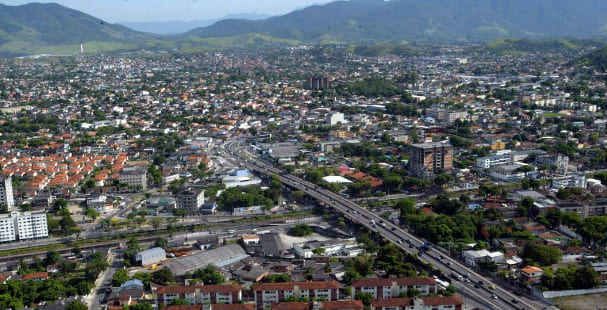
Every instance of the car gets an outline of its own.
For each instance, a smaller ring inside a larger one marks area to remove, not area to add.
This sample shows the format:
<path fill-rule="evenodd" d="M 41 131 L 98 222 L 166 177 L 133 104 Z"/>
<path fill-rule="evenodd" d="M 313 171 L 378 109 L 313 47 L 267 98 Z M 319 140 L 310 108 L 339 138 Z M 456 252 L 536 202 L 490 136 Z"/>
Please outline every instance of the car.
<path fill-rule="evenodd" d="M 475 288 L 479 288 L 482 287 L 478 284 L 475 284 L 474 286 Z"/>
<path fill-rule="evenodd" d="M 401 243 L 402 245 L 403 241 L 402 239 L 398 239 L 397 241 L 400 245 Z"/>
<path fill-rule="evenodd" d="M 409 248 L 413 248 L 415 246 L 413 244 L 409 244 Z"/>
<path fill-rule="evenodd" d="M 520 302 L 516 299 L 512 299 L 511 302 L 517 304 L 515 303 L 519 303 Z"/>
<path fill-rule="evenodd" d="M 467 278 L 466 279 L 465 277 L 464 282 L 469 283 L 471 282 L 471 280 Z"/>
<path fill-rule="evenodd" d="M 396 229 L 396 227 L 392 227 L 391 230 L 391 231 L 395 231 Z"/>
<path fill-rule="evenodd" d="M 439 254 L 438 258 L 442 260 L 444 257 L 442 254 Z"/>
<path fill-rule="evenodd" d="M 451 266 L 452 264 L 449 260 L 447 263 L 448 266 Z"/>
<path fill-rule="evenodd" d="M 491 284 L 490 286 L 489 284 L 489 288 L 496 290 L 494 289 L 496 289 L 495 285 Z"/>
<path fill-rule="evenodd" d="M 476 283 L 479 285 L 484 285 L 484 281 L 480 280 Z"/>
<path fill-rule="evenodd" d="M 492 293 L 491 298 L 496 299 L 498 299 L 498 296 L 494 294 L 493 295 Z"/>

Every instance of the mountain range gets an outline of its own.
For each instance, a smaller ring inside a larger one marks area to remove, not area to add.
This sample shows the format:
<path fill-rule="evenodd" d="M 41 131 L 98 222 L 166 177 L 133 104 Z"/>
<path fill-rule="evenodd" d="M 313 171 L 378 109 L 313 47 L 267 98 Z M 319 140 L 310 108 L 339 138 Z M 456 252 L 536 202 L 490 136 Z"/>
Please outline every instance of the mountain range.
<path fill-rule="evenodd" d="M 542 39 L 560 37 L 589 38 L 603 38 L 607 33 L 607 1 L 600 0 L 371 0 L 349 0 L 311 6 L 283 15 L 257 20 L 238 18 L 227 19 L 177 35 L 160 35 L 136 31 L 118 24 L 110 24 L 89 15 L 55 4 L 43 4 L 33 3 L 20 6 L 0 5 L 0 53 L 8 54 L 59 53 L 77 52 L 80 43 L 84 43 L 86 51 L 102 52 L 120 50 L 155 49 L 180 49 L 197 50 L 242 47 L 269 47 L 299 44 L 358 44 L 424 42 L 448 43 L 457 42 L 484 42 L 504 37 L 515 38 Z"/>

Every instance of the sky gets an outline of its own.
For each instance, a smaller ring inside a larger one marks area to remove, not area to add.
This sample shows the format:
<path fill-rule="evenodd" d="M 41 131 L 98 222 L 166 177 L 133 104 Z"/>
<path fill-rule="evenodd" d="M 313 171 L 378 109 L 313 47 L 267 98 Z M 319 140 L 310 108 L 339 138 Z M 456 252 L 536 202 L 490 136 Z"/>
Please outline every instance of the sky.
<path fill-rule="evenodd" d="M 111 23 L 123 22 L 166 21 L 179 20 L 183 21 L 213 19 L 222 17 L 229 14 L 248 13 L 272 15 L 278 15 L 287 13 L 295 9 L 302 8 L 310 5 L 327 3 L 334 0 L 55 0 L 51 1 L 39 0 L 0 0 L 0 3 L 8 5 L 19 5 L 31 2 L 56 3 L 78 10 Z"/>

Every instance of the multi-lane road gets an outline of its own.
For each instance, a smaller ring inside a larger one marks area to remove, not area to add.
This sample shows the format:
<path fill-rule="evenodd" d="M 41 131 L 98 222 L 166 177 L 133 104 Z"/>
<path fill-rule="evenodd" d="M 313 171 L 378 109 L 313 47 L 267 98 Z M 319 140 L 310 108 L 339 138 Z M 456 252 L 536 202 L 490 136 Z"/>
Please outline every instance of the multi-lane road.
<path fill-rule="evenodd" d="M 304 192 L 310 196 L 341 213 L 350 220 L 361 224 L 374 231 L 395 244 L 407 252 L 413 254 L 421 254 L 420 249 L 424 248 L 424 242 L 411 234 L 374 213 L 335 193 L 319 187 L 314 184 L 276 168 L 259 159 L 242 147 L 242 141 L 236 140 L 230 140 L 225 145 L 229 154 L 242 166 L 262 174 L 269 175 L 278 174 L 281 182 L 286 185 Z M 443 271 L 446 276 L 457 275 L 465 276 L 459 280 L 452 277 L 451 282 L 458 288 L 458 292 L 475 303 L 489 309 L 547 309 L 548 305 L 516 295 L 509 291 L 499 286 L 490 279 L 475 272 L 458 261 L 431 247 L 425 249 L 421 255 L 420 259 Z"/>

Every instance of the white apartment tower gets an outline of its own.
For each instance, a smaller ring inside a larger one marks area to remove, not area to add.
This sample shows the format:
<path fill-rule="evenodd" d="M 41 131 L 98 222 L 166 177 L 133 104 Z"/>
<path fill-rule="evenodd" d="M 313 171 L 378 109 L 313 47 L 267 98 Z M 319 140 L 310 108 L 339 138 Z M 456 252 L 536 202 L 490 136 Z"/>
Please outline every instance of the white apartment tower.
<path fill-rule="evenodd" d="M 11 211 L 14 207 L 14 201 L 12 185 L 12 180 L 10 176 L 5 176 L 7 177 L 0 177 L 0 204 L 4 204 L 6 205 L 8 210 Z"/>
<path fill-rule="evenodd" d="M 46 214 L 44 213 L 39 213 L 25 212 L 25 213 L 18 215 L 16 220 L 17 222 L 17 235 L 19 240 L 23 240 L 36 239 L 48 237 L 48 228 Z"/>
<path fill-rule="evenodd" d="M 1 215 L 0 216 L 0 242 L 2 243 L 14 241 L 16 240 L 15 221 L 15 219 L 9 214 L 3 214 Z"/>
<path fill-rule="evenodd" d="M 9 214 L 0 214 L 0 243 L 9 242 L 17 240 L 26 240 L 44 238 L 48 237 L 48 229 L 46 215 L 44 212 L 32 213 L 34 212 L 25 212 L 21 214 L 17 212 L 13 212 Z"/>

